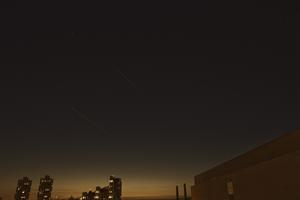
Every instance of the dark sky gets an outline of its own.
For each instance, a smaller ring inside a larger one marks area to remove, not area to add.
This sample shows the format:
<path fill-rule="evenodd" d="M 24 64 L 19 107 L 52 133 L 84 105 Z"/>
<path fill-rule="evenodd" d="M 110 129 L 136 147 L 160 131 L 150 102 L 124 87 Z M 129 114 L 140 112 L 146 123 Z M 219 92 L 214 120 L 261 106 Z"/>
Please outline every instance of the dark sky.
<path fill-rule="evenodd" d="M 299 128 L 300 116 L 299 74 L 297 69 L 299 50 L 299 34 L 296 30 L 297 13 L 280 5 L 233 4 L 203 1 L 197 4 L 179 3 L 123 3 L 114 5 L 104 4 L 38 4 L 30 5 L 26 2 L 1 8 L 1 14 L 4 21 L 1 33 L 1 73 L 0 126 L 1 140 L 0 195 L 11 198 L 18 178 L 27 175 L 34 179 L 35 188 L 40 176 L 49 173 L 55 177 L 55 191 L 57 195 L 76 195 L 99 184 L 105 185 L 110 173 L 124 178 L 124 196 L 173 195 L 174 185 L 185 182 L 192 184 L 193 176 L 219 163 L 248 150 L 285 132 Z"/>

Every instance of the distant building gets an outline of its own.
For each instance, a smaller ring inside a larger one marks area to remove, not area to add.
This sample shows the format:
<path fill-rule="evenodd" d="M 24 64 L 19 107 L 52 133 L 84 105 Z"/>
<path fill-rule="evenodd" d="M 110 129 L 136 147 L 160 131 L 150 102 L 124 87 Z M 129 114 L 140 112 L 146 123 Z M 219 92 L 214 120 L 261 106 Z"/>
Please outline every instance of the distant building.
<path fill-rule="evenodd" d="M 101 188 L 102 187 L 97 186 L 95 191 L 83 192 L 81 197 L 80 200 L 121 200 L 122 187 L 122 183 L 120 178 L 117 178 L 113 176 L 111 176 L 109 181 L 109 185 L 105 187 Z"/>
<path fill-rule="evenodd" d="M 78 200 L 80 199 L 72 196 L 69 196 L 71 197 L 67 200 Z"/>
<path fill-rule="evenodd" d="M 95 192 L 90 191 L 88 192 L 83 192 L 82 195 L 81 199 L 84 200 L 94 200 L 95 196 Z"/>
<path fill-rule="evenodd" d="M 109 198 L 109 187 L 107 186 L 103 188 L 101 188 L 100 193 L 100 200 L 108 200 Z"/>
<path fill-rule="evenodd" d="M 86 200 L 87 199 L 87 195 L 88 193 L 87 192 L 83 192 L 80 198 L 80 200 Z"/>
<path fill-rule="evenodd" d="M 121 200 L 122 188 L 122 182 L 120 178 L 117 178 L 113 176 L 110 176 L 109 183 L 109 200 Z"/>
<path fill-rule="evenodd" d="M 97 185 L 95 192 L 94 200 L 95 199 L 96 200 L 100 200 L 101 194 L 101 188 L 98 186 Z"/>
<path fill-rule="evenodd" d="M 29 198 L 32 182 L 28 177 L 23 177 L 23 178 L 18 180 L 17 187 L 15 195 L 15 200 L 29 200 Z"/>
<path fill-rule="evenodd" d="M 199 175 L 195 176 L 195 183 L 191 190 L 192 200 L 284 200 L 296 200 L 300 199 L 299 181 L 300 179 L 300 130 L 286 134 L 272 141 L 242 155 L 202 173 Z"/>
<path fill-rule="evenodd" d="M 72 196 L 67 200 L 79 200 L 79 198 L 76 198 Z"/>
<path fill-rule="evenodd" d="M 44 176 L 46 177 L 40 179 L 40 183 L 37 195 L 37 200 L 49 200 L 51 199 L 51 195 L 53 183 L 53 179 L 48 175 Z"/>

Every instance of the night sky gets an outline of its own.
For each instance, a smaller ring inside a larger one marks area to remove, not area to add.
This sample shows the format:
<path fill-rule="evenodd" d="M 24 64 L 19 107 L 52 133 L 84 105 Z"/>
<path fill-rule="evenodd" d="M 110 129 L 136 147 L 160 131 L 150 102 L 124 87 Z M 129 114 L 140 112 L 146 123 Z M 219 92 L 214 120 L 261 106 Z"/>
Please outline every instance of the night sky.
<path fill-rule="evenodd" d="M 297 13 L 280 5 L 238 5 L 225 2 L 203 1 L 197 4 L 154 3 L 86 4 L 37 4 L 31 5 L 26 2 L 5 7 L 0 12 L 4 21 L 1 32 L 0 127 L 1 139 L 0 164 L 0 195 L 12 200 L 18 177 L 29 176 L 33 181 L 33 190 L 36 190 L 39 179 L 47 173 L 54 177 L 54 194 L 60 196 L 80 195 L 80 193 L 98 185 L 106 186 L 110 174 L 123 178 L 123 196 L 156 196 L 175 195 L 175 185 L 186 182 L 190 186 L 193 182 L 193 176 L 199 173 L 284 133 L 299 128 L 300 116 L 299 67 L 299 34 L 296 30 Z"/>

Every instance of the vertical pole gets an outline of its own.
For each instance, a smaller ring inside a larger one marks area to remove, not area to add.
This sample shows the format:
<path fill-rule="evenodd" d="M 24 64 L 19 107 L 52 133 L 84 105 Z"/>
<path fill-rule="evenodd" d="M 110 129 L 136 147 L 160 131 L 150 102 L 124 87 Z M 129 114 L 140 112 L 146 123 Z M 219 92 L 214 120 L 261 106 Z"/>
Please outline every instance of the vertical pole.
<path fill-rule="evenodd" d="M 184 189 L 184 200 L 187 200 L 187 195 L 186 184 L 183 185 Z"/>
<path fill-rule="evenodd" d="M 176 186 L 176 200 L 179 200 L 179 193 L 178 186 Z"/>

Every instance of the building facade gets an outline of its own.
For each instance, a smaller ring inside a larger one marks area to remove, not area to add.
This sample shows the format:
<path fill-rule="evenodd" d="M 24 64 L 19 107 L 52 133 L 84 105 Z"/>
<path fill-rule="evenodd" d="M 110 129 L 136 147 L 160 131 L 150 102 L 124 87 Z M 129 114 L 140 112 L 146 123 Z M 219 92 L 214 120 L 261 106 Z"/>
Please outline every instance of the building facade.
<path fill-rule="evenodd" d="M 100 194 L 100 200 L 108 200 L 109 198 L 109 187 L 107 186 L 102 188 L 101 187 Z"/>
<path fill-rule="evenodd" d="M 100 200 L 101 196 L 101 187 L 97 186 L 95 192 L 94 199 L 96 200 Z"/>
<path fill-rule="evenodd" d="M 91 191 L 87 192 L 83 192 L 82 195 L 82 200 L 92 200 L 97 199 L 95 197 L 96 193 Z"/>
<path fill-rule="evenodd" d="M 121 179 L 113 176 L 110 176 L 109 183 L 109 199 L 112 200 L 121 200 L 122 188 L 122 183 Z"/>
<path fill-rule="evenodd" d="M 270 142 L 244 154 L 196 176 L 195 177 L 195 183 L 191 189 L 192 199 L 195 200 L 279 200 L 285 199 L 294 200 L 300 199 L 299 181 L 300 177 L 300 131 L 296 131 L 284 135 Z"/>
<path fill-rule="evenodd" d="M 29 198 L 32 182 L 28 177 L 23 177 L 23 178 L 18 180 L 17 187 L 15 195 L 15 200 L 29 200 Z"/>
<path fill-rule="evenodd" d="M 79 199 L 84 200 L 121 200 L 122 190 L 122 182 L 120 178 L 117 178 L 113 176 L 110 176 L 109 183 L 109 185 L 105 187 L 101 188 L 102 187 L 97 186 L 95 191 L 83 192 L 81 198 Z"/>
<path fill-rule="evenodd" d="M 51 198 L 51 194 L 53 187 L 53 179 L 48 175 L 46 175 L 46 176 L 40 179 L 40 184 L 38 190 L 37 196 L 37 200 L 50 200 Z"/>

